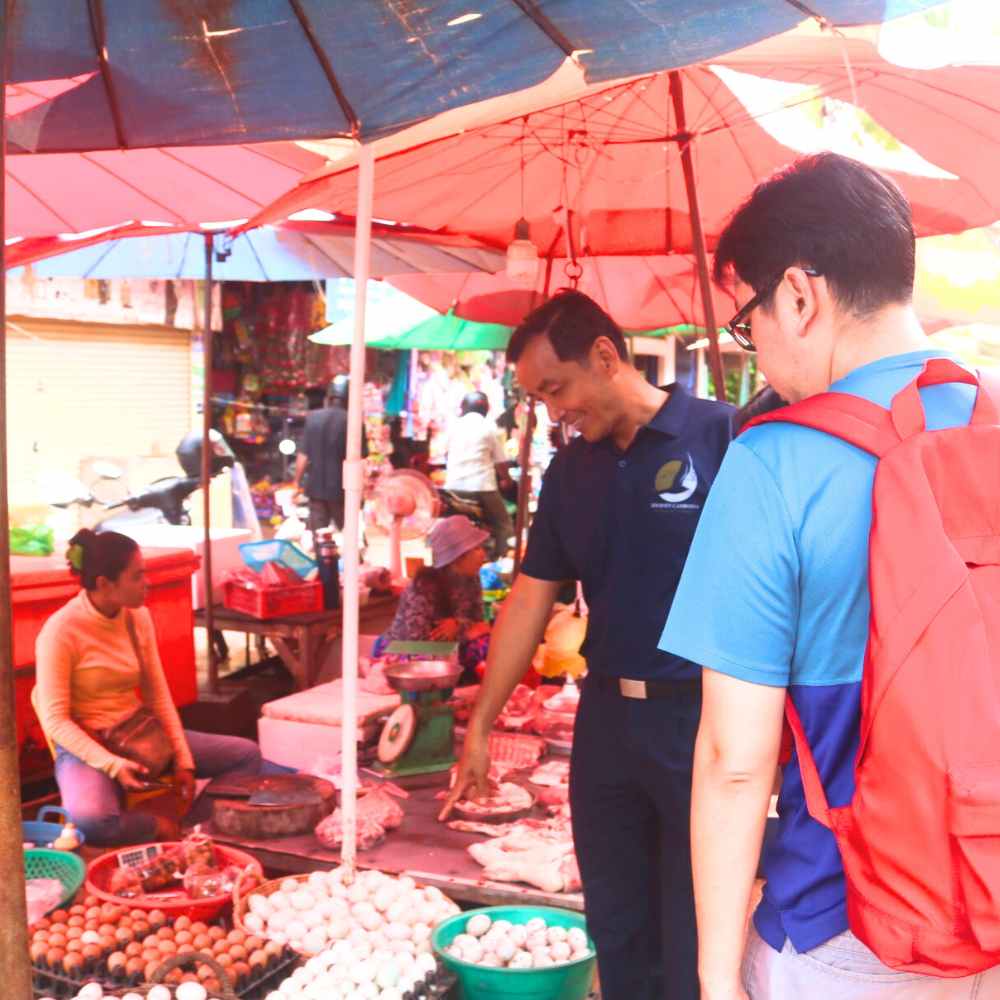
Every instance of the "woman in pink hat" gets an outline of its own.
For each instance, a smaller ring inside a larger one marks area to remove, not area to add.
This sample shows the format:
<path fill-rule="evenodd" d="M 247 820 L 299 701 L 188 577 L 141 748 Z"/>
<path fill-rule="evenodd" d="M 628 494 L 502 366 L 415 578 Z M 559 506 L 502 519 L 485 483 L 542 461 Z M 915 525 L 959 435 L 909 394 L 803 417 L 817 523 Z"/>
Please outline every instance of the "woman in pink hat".
<path fill-rule="evenodd" d="M 484 544 L 490 535 L 463 516 L 453 516 L 438 521 L 428 536 L 433 564 L 421 568 L 402 595 L 395 617 L 390 627 L 376 642 L 374 654 L 379 657 L 392 641 L 428 641 L 459 642 L 459 659 L 465 669 L 459 683 L 479 683 L 474 669 L 487 655 L 490 627 L 484 620 L 482 594 L 479 571 L 486 560 Z"/>

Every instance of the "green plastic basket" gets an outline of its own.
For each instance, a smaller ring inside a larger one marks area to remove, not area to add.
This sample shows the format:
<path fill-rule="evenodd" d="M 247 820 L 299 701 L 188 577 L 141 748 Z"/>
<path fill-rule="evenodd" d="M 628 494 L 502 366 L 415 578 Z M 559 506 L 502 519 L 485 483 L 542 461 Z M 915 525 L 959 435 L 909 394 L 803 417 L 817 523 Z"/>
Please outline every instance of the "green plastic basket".
<path fill-rule="evenodd" d="M 558 908 L 535 906 L 497 906 L 465 911 L 447 919 L 436 927 L 432 936 L 432 946 L 439 959 L 458 976 L 458 995 L 461 1000 L 504 1000 L 515 997 L 524 1000 L 585 1000 L 592 988 L 596 961 L 593 956 L 565 964 L 537 969 L 507 969 L 478 966 L 457 959 L 445 952 L 455 937 L 463 931 L 469 918 L 482 912 L 493 920 L 504 919 L 514 924 L 523 924 L 536 917 L 542 917 L 549 926 L 586 929 L 584 914 Z"/>
<path fill-rule="evenodd" d="M 74 853 L 48 849 L 29 849 L 24 851 L 25 880 L 45 878 L 57 879 L 62 885 L 64 892 L 61 900 L 53 909 L 57 909 L 72 900 L 85 881 L 86 869 L 84 862 Z"/>

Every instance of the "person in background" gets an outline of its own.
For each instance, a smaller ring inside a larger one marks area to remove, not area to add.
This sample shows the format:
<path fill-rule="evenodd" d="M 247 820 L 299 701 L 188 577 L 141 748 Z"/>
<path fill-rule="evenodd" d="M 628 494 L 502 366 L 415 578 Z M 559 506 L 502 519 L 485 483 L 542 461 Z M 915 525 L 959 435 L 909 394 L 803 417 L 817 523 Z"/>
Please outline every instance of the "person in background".
<path fill-rule="evenodd" d="M 843 863 L 833 833 L 808 813 L 797 753 L 784 765 L 776 833 L 763 852 L 764 891 L 747 935 L 747 919 L 781 739 L 787 699 L 798 709 L 831 808 L 852 800 L 871 605 L 868 563 L 876 457 L 835 436 L 780 421 L 748 429 L 730 446 L 703 514 L 661 640 L 661 649 L 702 664 L 703 707 L 695 754 L 692 834 L 702 1000 L 938 1000 L 1000 996 L 1000 966 L 976 976 L 945 979 L 892 970 L 850 931 Z M 743 306 L 726 328 L 744 349 L 754 351 L 775 395 L 793 404 L 830 391 L 859 397 L 886 409 L 932 358 L 948 356 L 927 339 L 912 306 L 916 247 L 910 207 L 894 183 L 866 165 L 829 152 L 802 159 L 758 188 L 733 217 L 716 245 L 716 280 L 732 278 Z M 921 392 L 929 429 L 967 424 L 975 394 L 969 385 L 934 385 Z"/>
<path fill-rule="evenodd" d="M 569 788 L 575 847 L 582 878 L 588 927 L 596 944 L 604 1000 L 697 1000 L 696 943 L 688 819 L 693 751 L 701 700 L 700 670 L 693 662 L 657 650 L 657 641 L 707 495 L 729 442 L 732 406 L 692 397 L 678 385 L 656 388 L 629 362 L 623 332 L 597 304 L 578 291 L 563 291 L 529 315 L 512 336 L 507 350 L 522 389 L 545 404 L 551 417 L 579 434 L 557 454 L 547 469 L 522 568 L 495 624 L 483 685 L 471 718 L 456 782 L 440 818 L 465 794 L 487 792 L 489 730 L 534 657 L 556 599 L 566 580 L 581 580 L 590 615 L 582 652 L 588 664 L 575 725 Z"/>
<path fill-rule="evenodd" d="M 460 497 L 477 502 L 482 508 L 492 535 L 491 555 L 493 559 L 501 559 L 508 553 L 513 524 L 497 483 L 497 466 L 503 465 L 506 460 L 499 430 L 489 416 L 489 405 L 487 397 L 483 392 L 475 391 L 466 394 L 462 399 L 460 409 L 461 415 L 453 424 L 450 432 L 445 487 Z"/>
<path fill-rule="evenodd" d="M 346 455 L 348 417 L 347 412 L 350 384 L 349 376 L 339 374 L 329 384 L 325 408 L 307 413 L 301 447 L 298 454 L 292 488 L 299 493 L 305 480 L 304 491 L 309 500 L 309 530 L 313 532 L 334 525 L 338 532 L 344 528 L 345 496 L 343 482 L 343 466 Z M 362 457 L 368 457 L 367 441 L 362 434 Z"/>
<path fill-rule="evenodd" d="M 144 606 L 146 583 L 143 561 L 138 545 L 129 537 L 113 532 L 96 533 L 84 528 L 72 539 L 68 555 L 71 571 L 81 579 L 83 589 L 45 622 L 36 641 L 36 702 L 42 730 L 55 747 L 55 776 L 67 815 L 94 845 L 113 845 L 177 839 L 181 815 L 170 818 L 124 809 L 124 793 L 147 790 L 149 783 L 144 767 L 112 752 L 100 742 L 100 735 L 128 718 L 143 705 L 152 711 L 173 746 L 173 779 L 186 809 L 193 802 L 196 777 L 229 777 L 261 774 L 262 762 L 257 744 L 243 738 L 184 731 L 174 705 L 161 664 L 151 614 Z"/>
<path fill-rule="evenodd" d="M 485 622 L 479 571 L 485 561 L 484 544 L 489 537 L 487 532 L 478 528 L 466 517 L 459 515 L 442 519 L 435 524 L 428 536 L 432 557 L 432 565 L 419 570 L 402 595 L 393 621 L 389 628 L 376 642 L 373 653 L 375 657 L 381 656 L 392 641 L 425 641 L 458 642 L 459 659 L 463 666 L 462 684 L 478 683 L 477 666 L 485 659 L 489 643 L 490 626 Z"/>

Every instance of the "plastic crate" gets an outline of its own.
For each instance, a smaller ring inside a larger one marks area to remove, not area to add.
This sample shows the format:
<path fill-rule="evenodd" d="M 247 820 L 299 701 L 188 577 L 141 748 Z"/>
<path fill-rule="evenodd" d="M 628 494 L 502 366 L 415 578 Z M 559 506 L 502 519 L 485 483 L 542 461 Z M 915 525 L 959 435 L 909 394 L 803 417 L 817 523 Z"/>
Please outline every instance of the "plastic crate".
<path fill-rule="evenodd" d="M 304 579 L 310 578 L 318 573 L 318 563 L 289 541 L 281 539 L 274 539 L 243 543 L 239 547 L 241 558 L 250 568 L 259 573 L 267 562 L 276 562 L 291 569 Z"/>
<path fill-rule="evenodd" d="M 63 886 L 62 900 L 53 910 L 71 901 L 84 882 L 86 873 L 84 862 L 74 853 L 48 849 L 29 849 L 24 851 L 24 861 L 25 879 L 49 878 L 58 880 Z"/>
<path fill-rule="evenodd" d="M 229 580 L 224 585 L 224 606 L 259 619 L 263 619 L 322 611 L 324 609 L 322 584 L 318 581 L 308 581 L 298 585 L 285 587 L 254 588 L 241 585 L 239 581 Z"/>

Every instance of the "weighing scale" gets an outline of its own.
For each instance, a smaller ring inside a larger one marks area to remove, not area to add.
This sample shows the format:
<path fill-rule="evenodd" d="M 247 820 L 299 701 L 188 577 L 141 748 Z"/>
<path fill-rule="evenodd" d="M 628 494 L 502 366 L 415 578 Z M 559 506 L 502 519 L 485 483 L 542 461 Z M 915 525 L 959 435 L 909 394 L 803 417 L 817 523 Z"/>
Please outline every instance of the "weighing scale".
<path fill-rule="evenodd" d="M 463 668 L 452 659 L 426 659 L 387 665 L 384 672 L 387 683 L 401 695 L 402 703 L 390 716 L 383 729 L 378 746 L 378 767 L 384 774 L 401 777 L 447 771 L 455 763 L 454 744 L 454 713 L 448 701 Z"/>

